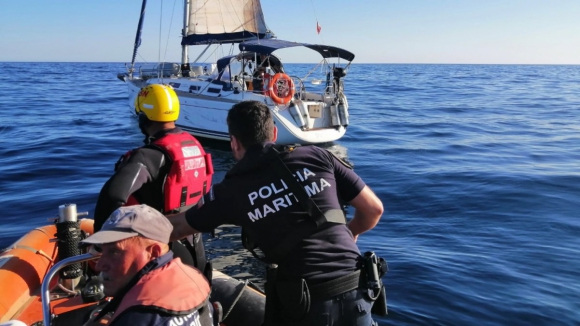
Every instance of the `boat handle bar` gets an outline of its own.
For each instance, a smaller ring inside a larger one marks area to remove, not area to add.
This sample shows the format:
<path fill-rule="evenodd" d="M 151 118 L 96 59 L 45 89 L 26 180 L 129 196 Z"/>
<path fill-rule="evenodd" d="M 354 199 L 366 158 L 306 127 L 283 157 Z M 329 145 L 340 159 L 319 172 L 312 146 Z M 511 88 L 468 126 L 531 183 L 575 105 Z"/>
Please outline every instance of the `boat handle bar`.
<path fill-rule="evenodd" d="M 43 311 L 43 321 L 45 326 L 51 326 L 50 296 L 50 291 L 49 286 L 51 281 L 55 274 L 59 272 L 63 268 L 67 266 L 75 263 L 79 263 L 91 260 L 97 259 L 100 257 L 100 253 L 93 252 L 91 253 L 81 254 L 81 255 L 70 257 L 56 263 L 47 273 L 42 283 L 41 290 L 41 299 Z"/>

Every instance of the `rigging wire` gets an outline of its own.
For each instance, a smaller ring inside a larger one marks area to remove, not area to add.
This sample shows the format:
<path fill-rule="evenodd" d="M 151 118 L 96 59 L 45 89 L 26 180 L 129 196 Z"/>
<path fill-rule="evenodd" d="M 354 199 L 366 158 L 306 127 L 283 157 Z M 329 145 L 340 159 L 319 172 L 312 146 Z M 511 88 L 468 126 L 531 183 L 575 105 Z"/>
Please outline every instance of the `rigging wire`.
<path fill-rule="evenodd" d="M 317 26 L 317 27 L 320 26 L 318 20 L 314 4 L 314 0 L 311 0 L 311 2 L 313 10 L 314 13 Z M 320 35 L 320 36 L 322 43 L 323 44 L 324 44 L 324 40 L 322 35 L 319 32 L 318 35 Z"/>
<path fill-rule="evenodd" d="M 163 1 L 160 1 L 160 15 L 159 28 L 158 61 L 157 65 L 158 69 L 158 77 L 159 75 L 162 83 L 163 83 L 164 76 L 163 71 L 165 67 L 162 64 L 161 54 L 162 48 L 162 39 L 163 17 Z M 169 21 L 169 25 L 167 33 L 166 44 L 163 58 L 163 62 L 166 59 L 169 45 L 169 41 L 171 30 L 173 20 L 175 12 L 176 0 L 174 0 L 173 8 L 171 13 L 171 17 Z"/>
<path fill-rule="evenodd" d="M 160 12 L 159 29 L 158 52 L 158 63 L 160 63 L 161 59 L 161 39 L 162 31 L 163 13 L 163 1 L 160 1 Z"/>
<path fill-rule="evenodd" d="M 158 50 L 158 62 L 157 66 L 158 70 L 158 76 L 160 76 L 161 82 L 162 84 L 163 82 L 163 76 L 161 66 L 161 39 L 162 31 L 163 11 L 163 1 L 160 1 L 160 12 L 159 31 Z"/>
<path fill-rule="evenodd" d="M 165 61 L 167 57 L 167 53 L 169 45 L 169 41 L 171 32 L 172 24 L 174 17 L 176 4 L 177 0 L 174 0 L 174 3 L 172 11 L 171 18 L 169 23 L 169 27 L 167 32 L 167 36 L 165 50 L 163 61 Z"/>

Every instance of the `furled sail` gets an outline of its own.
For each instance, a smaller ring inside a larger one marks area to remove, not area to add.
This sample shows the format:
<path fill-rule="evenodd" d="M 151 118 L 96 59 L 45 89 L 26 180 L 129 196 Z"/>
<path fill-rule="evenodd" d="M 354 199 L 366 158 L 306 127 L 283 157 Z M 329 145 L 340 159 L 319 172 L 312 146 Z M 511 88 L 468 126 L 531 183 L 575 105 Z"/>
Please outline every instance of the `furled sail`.
<path fill-rule="evenodd" d="M 211 43 L 234 43 L 257 38 L 269 38 L 269 32 L 266 26 L 260 2 L 259 0 L 194 0 L 190 3 L 188 31 L 182 40 L 182 45 L 208 44 Z"/>

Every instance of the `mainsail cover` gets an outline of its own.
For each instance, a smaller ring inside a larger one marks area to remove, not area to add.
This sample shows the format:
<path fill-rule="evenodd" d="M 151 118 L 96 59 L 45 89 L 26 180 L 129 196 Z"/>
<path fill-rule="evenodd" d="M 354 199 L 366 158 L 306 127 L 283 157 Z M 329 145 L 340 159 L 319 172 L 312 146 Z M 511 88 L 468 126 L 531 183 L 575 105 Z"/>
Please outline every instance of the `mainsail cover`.
<path fill-rule="evenodd" d="M 216 43 L 235 43 L 250 39 L 265 38 L 269 35 L 259 0 L 193 0 L 190 4 L 189 21 L 187 34 L 182 39 L 182 45 L 190 45 Z"/>

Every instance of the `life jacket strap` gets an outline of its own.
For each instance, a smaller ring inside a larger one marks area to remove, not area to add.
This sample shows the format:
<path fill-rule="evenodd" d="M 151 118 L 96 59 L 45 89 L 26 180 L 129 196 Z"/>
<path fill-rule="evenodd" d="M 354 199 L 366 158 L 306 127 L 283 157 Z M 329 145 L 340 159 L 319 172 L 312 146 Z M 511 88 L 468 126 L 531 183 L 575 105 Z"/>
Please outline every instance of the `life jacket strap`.
<path fill-rule="evenodd" d="M 313 232 L 324 224 L 329 223 L 346 224 L 346 218 L 342 209 L 332 209 L 323 213 L 306 191 L 295 178 L 290 170 L 280 157 L 280 152 L 272 146 L 267 153 L 272 159 L 272 166 L 276 174 L 285 181 L 292 193 L 297 197 L 299 205 L 307 212 L 309 218 L 301 222 L 295 232 L 290 232 L 286 238 L 275 247 L 271 249 L 271 257 L 262 260 L 268 262 L 284 257 L 304 239 L 310 236 Z M 294 147 L 286 147 L 285 152 L 290 152 L 294 150 Z"/>
<path fill-rule="evenodd" d="M 326 223 L 329 222 L 344 224 L 346 223 L 346 218 L 341 210 L 331 210 L 323 213 L 306 191 L 295 178 L 290 170 L 282 160 L 280 156 L 282 154 L 273 146 L 269 148 L 267 153 L 272 159 L 272 166 L 276 174 L 285 181 L 292 192 L 297 198 L 299 203 L 315 223 L 317 228 Z M 291 152 L 295 148 L 286 146 L 284 152 Z M 330 216 L 326 216 L 328 212 Z"/>

